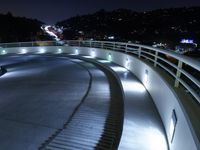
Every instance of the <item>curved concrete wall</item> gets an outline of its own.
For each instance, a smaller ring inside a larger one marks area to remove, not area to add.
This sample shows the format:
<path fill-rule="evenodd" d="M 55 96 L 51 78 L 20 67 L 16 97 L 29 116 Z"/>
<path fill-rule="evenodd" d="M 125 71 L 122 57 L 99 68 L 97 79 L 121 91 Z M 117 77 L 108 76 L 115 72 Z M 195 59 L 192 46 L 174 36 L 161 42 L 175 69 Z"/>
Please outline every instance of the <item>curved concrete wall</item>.
<path fill-rule="evenodd" d="M 176 95 L 167 83 L 163 79 L 154 69 L 138 59 L 129 55 L 123 53 L 112 51 L 94 48 L 72 47 L 50 47 L 38 47 L 16 48 L 10 48 L 6 49 L 6 53 L 21 53 L 25 52 L 32 53 L 61 53 L 59 52 L 67 53 L 71 53 L 75 54 L 76 53 L 86 55 L 94 55 L 97 57 L 104 59 L 112 59 L 113 62 L 127 68 L 137 76 L 140 81 L 144 84 L 146 88 L 149 92 L 152 97 L 160 115 L 164 125 L 166 132 L 170 149 L 173 150 L 199 150 L 199 145 L 198 141 L 192 133 L 192 129 L 189 122 L 184 114 L 184 111 L 180 104 L 178 99 Z M 177 124 L 172 143 L 171 141 L 170 132 L 169 134 L 171 118 L 173 110 L 175 110 L 177 118 Z M 145 75 L 148 71 L 148 79 L 146 79 Z"/>

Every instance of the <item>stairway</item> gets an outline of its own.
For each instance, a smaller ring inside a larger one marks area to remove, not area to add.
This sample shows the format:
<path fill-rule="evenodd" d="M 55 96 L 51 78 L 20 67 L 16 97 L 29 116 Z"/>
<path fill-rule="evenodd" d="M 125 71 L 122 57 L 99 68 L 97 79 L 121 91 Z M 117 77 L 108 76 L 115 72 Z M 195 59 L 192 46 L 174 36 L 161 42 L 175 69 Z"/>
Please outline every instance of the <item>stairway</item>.
<path fill-rule="evenodd" d="M 46 141 L 42 145 L 39 149 L 42 150 L 90 150 L 97 149 L 106 150 L 117 149 L 122 128 L 123 117 L 122 116 L 123 105 L 121 91 L 117 82 L 113 75 L 112 75 L 106 70 L 101 70 L 96 68 L 93 64 L 82 62 L 82 65 L 87 68 L 90 73 L 92 81 L 90 89 L 87 95 L 69 122 L 65 124 L 63 128 L 58 130 Z"/>

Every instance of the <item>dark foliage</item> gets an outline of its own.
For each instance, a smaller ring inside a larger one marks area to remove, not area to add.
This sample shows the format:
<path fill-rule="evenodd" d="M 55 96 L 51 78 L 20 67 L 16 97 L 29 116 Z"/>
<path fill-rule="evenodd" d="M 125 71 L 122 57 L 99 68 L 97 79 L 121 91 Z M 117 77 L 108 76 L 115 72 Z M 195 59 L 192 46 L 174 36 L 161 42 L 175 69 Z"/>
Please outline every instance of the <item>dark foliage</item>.
<path fill-rule="evenodd" d="M 39 39 L 42 32 L 40 28 L 40 27 L 43 23 L 35 19 L 30 19 L 22 17 L 15 17 L 10 13 L 6 13 L 8 14 L 0 14 L 0 42 L 18 42 L 29 41 L 33 41 Z"/>
<path fill-rule="evenodd" d="M 103 10 L 96 12 L 97 13 L 81 16 L 77 16 L 61 22 L 56 24 L 60 26 L 64 26 L 65 30 L 64 35 L 66 39 L 75 39 L 80 36 L 79 31 L 83 31 L 81 35 L 85 38 L 93 38 L 99 40 L 105 39 L 106 36 L 115 36 L 119 40 L 123 41 L 130 40 L 137 40 L 145 42 L 154 42 L 152 41 L 161 42 L 165 42 L 169 43 L 173 42 L 179 42 L 181 38 L 194 38 L 198 43 L 200 38 L 200 7 L 192 7 L 190 8 L 183 8 L 161 9 L 152 11 L 144 12 L 136 12 L 129 10 L 123 9 L 115 10 L 111 12 L 107 12 Z"/>

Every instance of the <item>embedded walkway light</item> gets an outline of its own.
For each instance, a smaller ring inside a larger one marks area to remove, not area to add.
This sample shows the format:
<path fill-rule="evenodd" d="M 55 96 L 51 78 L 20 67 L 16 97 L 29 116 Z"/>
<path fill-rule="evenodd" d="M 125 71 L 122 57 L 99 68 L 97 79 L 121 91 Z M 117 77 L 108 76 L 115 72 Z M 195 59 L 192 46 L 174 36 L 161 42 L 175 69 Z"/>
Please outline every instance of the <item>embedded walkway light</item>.
<path fill-rule="evenodd" d="M 110 52 L 108 55 L 108 61 L 112 61 L 112 56 Z"/>
<path fill-rule="evenodd" d="M 6 50 L 2 50 L 1 53 L 3 55 L 7 54 L 7 51 Z"/>

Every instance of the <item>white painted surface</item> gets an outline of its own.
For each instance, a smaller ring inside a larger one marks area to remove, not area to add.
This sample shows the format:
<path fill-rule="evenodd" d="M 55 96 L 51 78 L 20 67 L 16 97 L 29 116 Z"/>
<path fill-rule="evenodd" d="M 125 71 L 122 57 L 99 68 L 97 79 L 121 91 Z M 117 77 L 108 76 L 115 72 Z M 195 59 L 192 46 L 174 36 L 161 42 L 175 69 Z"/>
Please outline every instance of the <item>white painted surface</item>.
<path fill-rule="evenodd" d="M 152 68 L 141 61 L 137 58 L 130 56 L 126 54 L 113 51 L 106 50 L 94 48 L 72 47 L 57 47 L 52 46 L 48 47 L 43 47 L 45 52 L 52 53 L 57 53 L 58 49 L 62 49 L 62 53 L 70 53 L 77 54 L 77 50 L 79 54 L 87 55 L 91 55 L 104 59 L 108 59 L 110 54 L 112 57 L 112 61 L 122 66 L 126 67 L 126 59 L 129 58 L 129 70 L 135 74 L 138 78 L 145 86 L 148 91 L 152 97 L 157 108 L 159 112 L 165 128 L 169 143 L 170 149 L 173 150 L 198 150 L 200 146 L 199 147 L 199 142 L 195 143 L 196 138 L 192 134 L 191 128 L 189 124 L 189 120 L 187 120 L 183 109 L 179 103 L 179 101 L 174 93 L 159 74 L 155 72 Z M 170 138 L 169 132 L 171 116 L 173 108 L 175 109 L 177 116 L 178 120 L 174 136 L 172 143 Z M 22 48 L 10 48 L 6 49 L 2 49 L 0 53 L 2 54 L 2 51 L 8 53 L 21 53 Z M 26 50 L 30 53 L 39 53 L 42 47 L 27 47 Z M 148 70 L 148 80 L 149 81 L 145 82 L 145 70 Z M 144 143 L 145 145 L 145 140 Z"/>

